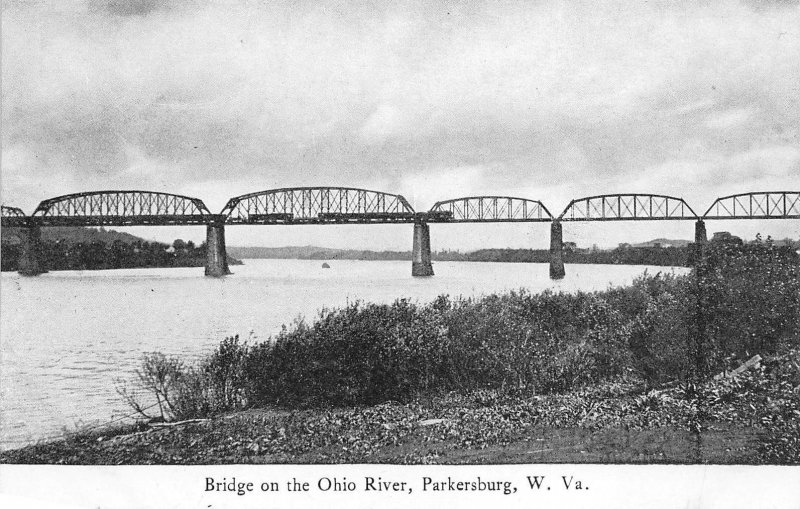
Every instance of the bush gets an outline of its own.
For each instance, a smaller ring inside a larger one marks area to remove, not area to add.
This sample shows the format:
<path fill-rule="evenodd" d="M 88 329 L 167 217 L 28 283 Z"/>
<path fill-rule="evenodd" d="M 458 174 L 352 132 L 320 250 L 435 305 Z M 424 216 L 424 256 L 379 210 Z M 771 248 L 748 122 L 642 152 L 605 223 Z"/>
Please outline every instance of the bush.
<path fill-rule="evenodd" d="M 254 347 L 246 363 L 248 385 L 254 404 L 272 403 L 291 406 L 311 406 L 329 404 L 375 403 L 391 399 L 402 399 L 418 392 L 430 389 L 439 377 L 435 368 L 442 356 L 440 351 L 446 342 L 441 317 L 431 306 L 422 308 L 401 299 L 392 305 L 361 304 L 356 303 L 340 310 L 323 310 L 312 327 L 299 322 L 292 331 L 283 330 L 274 342 L 263 343 Z"/>
<path fill-rule="evenodd" d="M 178 396 L 180 386 L 186 373 L 186 368 L 181 360 L 176 357 L 169 357 L 159 352 L 153 352 L 144 354 L 140 370 L 135 371 L 137 378 L 137 388 L 130 390 L 125 382 L 117 379 L 117 391 L 137 413 L 148 419 L 171 420 L 176 414 L 175 402 Z M 155 403 L 147 404 L 140 399 L 142 391 L 155 398 Z M 156 416 L 147 412 L 157 406 L 160 415 Z"/>
<path fill-rule="evenodd" d="M 654 276 L 644 276 L 636 279 L 630 287 L 616 289 L 609 291 L 609 298 L 612 306 L 620 310 L 628 319 L 629 332 L 627 349 L 630 356 L 630 369 L 636 372 L 651 386 L 678 379 L 684 379 L 690 375 L 690 360 L 688 346 L 689 325 L 693 317 L 690 312 L 688 289 L 689 278 L 670 275 L 663 275 L 659 273 Z"/>
<path fill-rule="evenodd" d="M 168 421 L 202 417 L 226 411 L 242 408 L 246 405 L 244 367 L 248 349 L 237 337 L 226 338 L 209 357 L 197 366 L 187 366 L 176 356 L 167 356 L 158 352 L 148 353 L 143 356 L 141 369 L 136 371 L 138 388 L 131 390 L 122 382 L 118 382 L 117 390 L 134 410 L 147 419 Z M 142 391 L 155 398 L 156 402 L 150 405 L 142 401 Z M 159 416 L 154 415 L 151 409 L 157 406 L 159 410 Z"/>
<path fill-rule="evenodd" d="M 598 294 L 556 295 L 549 293 L 535 296 L 523 291 L 483 298 L 452 301 L 445 296 L 424 307 L 401 300 L 389 305 L 355 303 L 343 309 L 323 311 L 311 327 L 299 322 L 291 331 L 284 329 L 274 341 L 254 346 L 246 362 L 249 398 L 253 404 L 275 404 L 297 407 L 332 405 L 372 404 L 389 400 L 405 401 L 424 391 L 467 391 L 486 388 L 514 389 L 527 388 L 542 392 L 569 388 L 621 373 L 629 362 L 625 318 Z"/>
<path fill-rule="evenodd" d="M 693 273 L 693 283 L 690 287 L 690 302 L 696 302 L 694 339 L 695 361 L 700 376 L 706 376 L 726 367 L 726 362 L 740 363 L 756 353 L 767 355 L 797 343 L 800 326 L 800 266 L 797 254 L 789 249 L 775 247 L 770 241 L 762 242 L 759 238 L 756 242 L 744 245 L 721 243 L 710 243 Z"/>

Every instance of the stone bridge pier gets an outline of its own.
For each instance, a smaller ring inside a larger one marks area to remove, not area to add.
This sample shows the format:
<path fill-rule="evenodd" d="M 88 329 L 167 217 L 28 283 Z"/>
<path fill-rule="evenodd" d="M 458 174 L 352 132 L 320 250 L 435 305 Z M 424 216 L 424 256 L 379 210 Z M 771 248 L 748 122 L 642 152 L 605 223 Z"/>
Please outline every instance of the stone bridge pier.
<path fill-rule="evenodd" d="M 37 225 L 29 225 L 19 229 L 20 234 L 21 246 L 20 256 L 18 260 L 18 273 L 24 276 L 35 276 L 47 272 L 43 262 L 41 242 L 41 228 Z"/>
<path fill-rule="evenodd" d="M 698 264 L 702 259 L 705 244 L 707 243 L 707 234 L 705 222 L 701 219 L 698 219 L 695 224 L 695 235 L 694 244 L 689 246 L 691 250 L 690 253 L 690 263 L 694 265 Z"/>
<path fill-rule="evenodd" d="M 418 277 L 433 276 L 434 272 L 432 266 L 429 225 L 425 222 L 421 221 L 414 222 L 412 261 L 412 276 Z"/>
<path fill-rule="evenodd" d="M 207 225 L 206 248 L 206 256 L 205 275 L 211 277 L 220 277 L 231 274 L 227 261 L 225 238 L 224 219 L 218 218 Z"/>
<path fill-rule="evenodd" d="M 559 280 L 565 278 L 565 268 L 563 260 L 563 230 L 561 222 L 555 218 L 551 224 L 550 259 L 549 272 L 551 280 Z"/>
<path fill-rule="evenodd" d="M 695 244 L 703 244 L 707 242 L 707 235 L 705 222 L 701 219 L 696 221 L 695 226 Z"/>

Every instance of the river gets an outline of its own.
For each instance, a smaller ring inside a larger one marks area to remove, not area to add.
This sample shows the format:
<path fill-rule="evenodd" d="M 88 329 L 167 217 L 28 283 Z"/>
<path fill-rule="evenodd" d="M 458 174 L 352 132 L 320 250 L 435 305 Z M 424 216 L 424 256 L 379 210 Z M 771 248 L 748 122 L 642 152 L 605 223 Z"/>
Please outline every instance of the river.
<path fill-rule="evenodd" d="M 435 262 L 436 277 L 412 279 L 410 261 L 331 261 L 329 270 L 322 268 L 322 261 L 290 260 L 245 260 L 245 265 L 232 267 L 234 275 L 221 279 L 203 278 L 203 268 L 111 270 L 105 271 L 61 271 L 30 278 L 3 272 L 0 288 L 0 449 L 12 448 L 43 439 L 59 437 L 63 432 L 120 418 L 132 412 L 116 392 L 115 379 L 132 380 L 143 353 L 154 351 L 180 355 L 190 361 L 213 349 L 223 337 L 237 334 L 252 341 L 264 340 L 301 315 L 311 320 L 320 308 L 340 306 L 352 301 L 389 302 L 402 297 L 426 303 L 441 294 L 472 296 L 513 289 L 569 291 L 603 289 L 611 285 L 623 285 L 644 272 L 686 272 L 683 268 L 599 265 L 568 265 L 566 278 L 555 283 L 549 279 L 547 264 L 448 262 Z"/>

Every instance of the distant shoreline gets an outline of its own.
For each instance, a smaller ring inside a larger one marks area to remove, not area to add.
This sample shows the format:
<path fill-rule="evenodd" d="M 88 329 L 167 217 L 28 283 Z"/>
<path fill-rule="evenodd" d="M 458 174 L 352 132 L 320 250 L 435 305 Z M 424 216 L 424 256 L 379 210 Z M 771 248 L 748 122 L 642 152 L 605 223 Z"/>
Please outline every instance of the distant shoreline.
<path fill-rule="evenodd" d="M 690 249 L 686 247 L 628 247 L 602 251 L 598 250 L 566 249 L 563 253 L 564 263 L 571 264 L 645 265 L 660 266 L 688 266 L 690 259 Z M 323 261 L 351 260 L 366 261 L 412 261 L 411 252 L 356 250 L 341 250 L 308 246 L 299 248 L 249 248 L 229 247 L 227 253 L 240 259 L 289 259 Z M 432 262 L 458 261 L 463 262 L 539 263 L 550 263 L 550 250 L 516 249 L 500 249 L 486 249 L 463 253 L 455 251 L 440 251 L 432 253 Z"/>

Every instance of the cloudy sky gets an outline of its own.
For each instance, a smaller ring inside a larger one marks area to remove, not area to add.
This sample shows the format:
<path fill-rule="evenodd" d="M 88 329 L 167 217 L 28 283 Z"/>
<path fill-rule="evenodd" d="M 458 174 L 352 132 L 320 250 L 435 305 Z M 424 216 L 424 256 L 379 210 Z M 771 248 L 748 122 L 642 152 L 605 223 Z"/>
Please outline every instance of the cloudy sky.
<path fill-rule="evenodd" d="M 201 0 L 2 1 L 2 202 L 31 211 L 41 199 L 72 192 L 108 189 L 148 189 L 197 196 L 216 212 L 230 196 L 277 187 L 320 185 L 353 186 L 404 194 L 418 211 L 428 209 L 436 200 L 476 194 L 505 194 L 542 200 L 552 212 L 560 212 L 573 197 L 618 192 L 647 192 L 680 196 L 702 213 L 717 196 L 747 191 L 800 189 L 800 6 L 797 1 L 458 2 L 209 2 Z M 325 245 L 339 247 L 410 249 L 412 231 L 408 226 L 228 228 L 229 245 Z M 432 226 L 433 248 L 542 247 L 548 244 L 546 225 L 462 226 Z M 564 238 L 586 244 L 611 245 L 661 236 L 692 238 L 691 222 L 567 225 Z M 710 224 L 709 231 L 727 229 L 750 237 L 756 233 L 800 237 L 798 221 Z M 150 239 L 203 238 L 203 228 L 133 229 Z"/>

